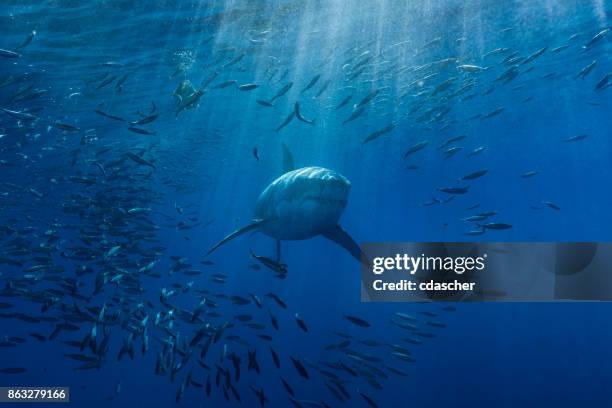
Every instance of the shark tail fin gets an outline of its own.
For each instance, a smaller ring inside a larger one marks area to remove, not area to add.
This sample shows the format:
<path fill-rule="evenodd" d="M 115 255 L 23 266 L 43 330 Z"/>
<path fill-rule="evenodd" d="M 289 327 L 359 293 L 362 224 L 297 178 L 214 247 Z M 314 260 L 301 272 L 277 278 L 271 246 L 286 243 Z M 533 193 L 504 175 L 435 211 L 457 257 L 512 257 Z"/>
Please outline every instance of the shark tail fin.
<path fill-rule="evenodd" d="M 286 173 L 295 169 L 294 159 L 292 154 L 287 145 L 283 142 L 282 144 L 283 158 L 283 173 Z"/>
<path fill-rule="evenodd" d="M 341 226 L 337 225 L 335 227 L 329 230 L 322 234 L 326 238 L 334 242 L 342 247 L 346 250 L 359 262 L 369 262 L 367 256 L 362 252 L 360 247 L 344 229 Z"/>
<path fill-rule="evenodd" d="M 276 242 L 276 260 L 279 264 L 281 260 L 281 241 L 277 239 Z"/>
<path fill-rule="evenodd" d="M 213 252 L 222 245 L 235 238 L 245 233 L 256 230 L 263 224 L 268 220 L 262 219 L 255 219 L 249 224 L 233 232 L 225 237 L 211 248 L 207 253 L 207 256 Z"/>

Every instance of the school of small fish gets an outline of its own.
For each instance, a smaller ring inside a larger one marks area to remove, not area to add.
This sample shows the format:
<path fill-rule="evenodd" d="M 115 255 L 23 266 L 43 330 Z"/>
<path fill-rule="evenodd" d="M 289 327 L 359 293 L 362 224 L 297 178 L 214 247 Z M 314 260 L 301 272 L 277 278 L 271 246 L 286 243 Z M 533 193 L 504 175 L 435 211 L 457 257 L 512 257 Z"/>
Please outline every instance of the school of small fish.
<path fill-rule="evenodd" d="M 17 320 L 31 325 L 29 333 L 2 334 L 0 353 L 28 342 L 53 342 L 76 370 L 98 370 L 117 361 L 155 355 L 151 374 L 168 377 L 168 389 L 179 403 L 187 392 L 206 398 L 217 392 L 227 401 L 276 406 L 329 407 L 357 398 L 366 406 L 377 407 L 376 397 L 390 376 L 413 376 L 419 347 L 448 325 L 454 306 L 417 304 L 412 315 L 399 311 L 374 323 L 350 313 L 338 316 L 338 326 L 348 330 L 330 333 L 326 360 L 310 360 L 307 349 L 300 355 L 283 355 L 276 347 L 285 334 L 313 335 L 303 315 L 276 293 L 234 292 L 225 288 L 229 274 L 215 269 L 215 262 L 203 254 L 199 260 L 168 252 L 162 238 L 173 234 L 188 241 L 190 232 L 203 230 L 215 220 L 199 218 L 199 202 L 180 202 L 182 195 L 194 191 L 188 180 L 203 176 L 185 164 L 221 147 L 222 135 L 190 136 L 188 148 L 176 148 L 159 140 L 164 125 L 180 129 L 181 121 L 201 115 L 207 104 L 217 104 L 226 97 L 253 97 L 252 108 L 278 119 L 268 136 L 276 139 L 296 126 L 317 127 L 330 122 L 353 129 L 354 141 L 365 149 L 401 133 L 407 124 L 444 133 L 460 120 L 455 114 L 469 104 L 509 86 L 524 91 L 526 81 L 544 81 L 552 77 L 584 82 L 595 96 L 612 87 L 612 72 L 602 72 L 597 49 L 609 40 L 609 28 L 571 34 L 563 44 L 544 44 L 526 53 L 510 46 L 487 50 L 479 59 L 463 60 L 456 56 L 434 57 L 448 38 L 437 37 L 419 45 L 407 40 L 388 45 L 370 41 L 322 55 L 318 70 L 306 73 L 307 80 L 298 79 L 278 48 L 267 47 L 283 34 L 281 20 L 301 11 L 294 2 L 275 11 L 272 17 L 247 28 L 239 23 L 252 20 L 258 9 L 228 11 L 204 17 L 197 24 L 207 35 L 191 49 L 177 49 L 165 72 L 174 90 L 164 101 L 138 98 L 134 71 L 152 61 L 92 61 L 89 72 L 75 87 L 60 91 L 45 84 L 45 72 L 30 65 L 39 55 L 36 47 L 48 34 L 39 29 L 24 34 L 23 42 L 11 45 L 0 39 L 0 65 L 5 73 L 0 74 L 0 190 L 2 218 L 0 225 L 0 321 Z M 413 138 L 401 151 L 408 169 L 420 169 L 425 150 L 443 160 L 465 160 L 475 165 L 470 173 L 454 175 L 455 183 L 432 186 L 433 198 L 422 206 L 444 205 L 469 194 L 471 187 L 484 177 L 495 177 L 491 169 L 479 164 L 478 156 L 495 145 L 479 145 L 471 134 L 458 133 L 440 137 L 433 132 Z M 513 228 L 499 212 L 475 202 L 465 209 L 466 236 L 475 236 Z M 572 52 L 590 60 L 578 72 L 540 72 L 537 64 Z M 282 281 L 291 276 L 287 263 L 252 252 L 244 255 L 252 270 L 269 270 Z M 465 121 L 490 121 L 512 109 L 512 104 L 532 103 L 528 93 L 517 100 L 490 106 Z M 236 30 L 237 44 L 217 42 L 215 30 L 224 22 Z M 569 146 L 590 142 L 587 134 L 570 129 L 558 143 Z M 287 396 L 269 395 L 265 381 L 277 376 Z M 390 323 L 406 334 L 389 340 L 375 327 Z M 323 391 L 315 401 L 301 391 L 305 382 L 317 382 Z M 532 209 L 561 210 L 561 205 L 544 196 Z M 64 103 L 84 107 L 77 120 L 61 113 Z M 20 375 L 29 367 L 4 367 L 0 361 L 0 375 Z M 266 160 L 258 146 L 250 146 L 248 159 L 256 163 Z M 516 175 L 530 183 L 542 170 L 526 169 Z M 121 97 L 135 108 L 118 111 L 111 102 Z M 280 314 L 289 314 L 295 321 L 295 327 L 279 326 Z M 160 291 L 146 290 L 151 280 L 162 282 Z M 364 126 L 364 118 L 375 118 L 376 128 Z M 244 374 L 266 372 L 259 382 Z M 116 385 L 111 398 L 120 398 L 121 384 Z M 263 75 L 255 75 L 256 64 L 264 64 Z M 168 187 L 174 194 L 160 193 L 157 185 Z M 507 39 L 512 27 L 499 34 Z"/>

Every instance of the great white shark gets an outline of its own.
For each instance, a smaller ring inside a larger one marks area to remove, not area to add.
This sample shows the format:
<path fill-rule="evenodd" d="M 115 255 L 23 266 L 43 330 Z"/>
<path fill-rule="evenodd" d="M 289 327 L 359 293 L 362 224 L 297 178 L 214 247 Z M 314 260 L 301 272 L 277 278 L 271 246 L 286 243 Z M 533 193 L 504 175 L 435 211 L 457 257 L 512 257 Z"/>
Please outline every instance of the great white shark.
<path fill-rule="evenodd" d="M 305 167 L 293 170 L 293 160 L 287 148 L 283 144 L 285 173 L 276 179 L 265 188 L 257 200 L 253 218 L 249 224 L 229 234 L 209 250 L 209 254 L 225 243 L 245 233 L 258 231 L 275 239 L 277 244 L 277 260 L 280 260 L 280 242 L 284 240 L 304 240 L 320 235 L 336 243 L 346 250 L 357 260 L 361 262 L 361 251 L 359 246 L 339 224 L 339 220 L 347 204 L 351 185 L 348 179 L 335 171 L 321 167 Z"/>

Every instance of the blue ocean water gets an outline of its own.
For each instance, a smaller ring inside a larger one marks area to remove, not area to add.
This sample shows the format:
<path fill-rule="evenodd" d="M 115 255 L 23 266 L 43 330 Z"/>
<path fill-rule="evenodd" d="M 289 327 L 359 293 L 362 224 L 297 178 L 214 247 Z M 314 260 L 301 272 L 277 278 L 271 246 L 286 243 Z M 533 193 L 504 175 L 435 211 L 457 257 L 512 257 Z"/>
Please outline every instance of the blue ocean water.
<path fill-rule="evenodd" d="M 611 331 L 607 303 L 497 304 L 453 304 L 455 311 L 444 311 L 441 304 L 377 304 L 360 302 L 359 264 L 345 251 L 322 237 L 282 243 L 282 258 L 289 270 L 284 280 L 252 258 L 249 252 L 274 258 L 275 241 L 259 233 L 243 235 L 206 257 L 207 250 L 228 233 L 250 222 L 259 192 L 283 172 L 282 142 L 291 150 L 296 166 L 321 166 L 335 170 L 351 180 L 350 196 L 340 223 L 357 242 L 396 241 L 609 241 L 612 221 L 610 114 L 609 1 L 432 1 L 426 2 L 286 1 L 7 1 L 0 11 L 2 29 L 0 68 L 0 227 L 0 337 L 0 386 L 70 386 L 72 406 L 173 406 L 183 385 L 179 406 L 258 406 L 255 390 L 264 390 L 268 406 L 293 406 L 281 377 L 293 388 L 295 406 L 369 406 L 368 398 L 380 407 L 608 406 Z M 483 211 L 497 211 L 488 221 L 511 224 L 512 228 L 465 235 L 481 228 L 460 219 Z M 416 316 L 418 329 L 408 330 L 393 324 L 395 311 Z M 294 110 L 296 101 L 309 124 L 294 118 L 285 128 L 275 131 Z M 448 195 L 438 188 L 470 185 L 467 194 Z M 358 316 L 372 324 L 368 329 L 350 324 L 343 315 Z M 248 351 L 256 350 L 260 372 L 247 368 Z M 488 174 L 467 183 L 457 179 L 483 168 Z M 310 377 L 302 379 L 289 357 L 301 360 Z M 409 350 L 412 362 L 397 358 L 392 345 Z M 135 355 L 118 357 L 124 343 L 133 345 Z M 206 328 L 205 340 L 188 346 L 200 328 Z M 236 381 L 232 358 L 240 358 L 241 378 Z M 156 365 L 172 356 L 170 365 L 156 375 Z M 431 317 L 432 312 L 445 328 L 426 326 Z M 275 293 L 288 304 L 284 310 L 267 293 Z M 308 333 L 297 327 L 295 312 L 306 322 Z M 274 367 L 270 346 L 280 355 L 280 368 Z M 206 340 L 220 336 L 200 358 Z M 386 128 L 392 129 L 365 143 L 370 134 Z M 407 155 L 408 150 L 424 141 L 426 147 Z M 141 353 L 145 326 L 149 349 Z M 249 295 L 256 294 L 263 304 L 259 309 Z M 272 328 L 270 313 L 278 320 L 279 330 Z M 290 82 L 290 90 L 270 102 Z M 339 360 L 353 370 L 337 368 Z"/>

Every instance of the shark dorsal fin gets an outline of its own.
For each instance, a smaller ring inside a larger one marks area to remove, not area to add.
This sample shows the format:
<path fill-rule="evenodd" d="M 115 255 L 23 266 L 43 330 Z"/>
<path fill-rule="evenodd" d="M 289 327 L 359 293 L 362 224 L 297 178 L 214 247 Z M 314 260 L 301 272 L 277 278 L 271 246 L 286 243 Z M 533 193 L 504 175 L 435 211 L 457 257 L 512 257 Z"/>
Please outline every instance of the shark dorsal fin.
<path fill-rule="evenodd" d="M 295 166 L 293 156 L 287 145 L 283 142 L 282 144 L 283 156 L 283 174 L 291 171 L 295 169 Z"/>

